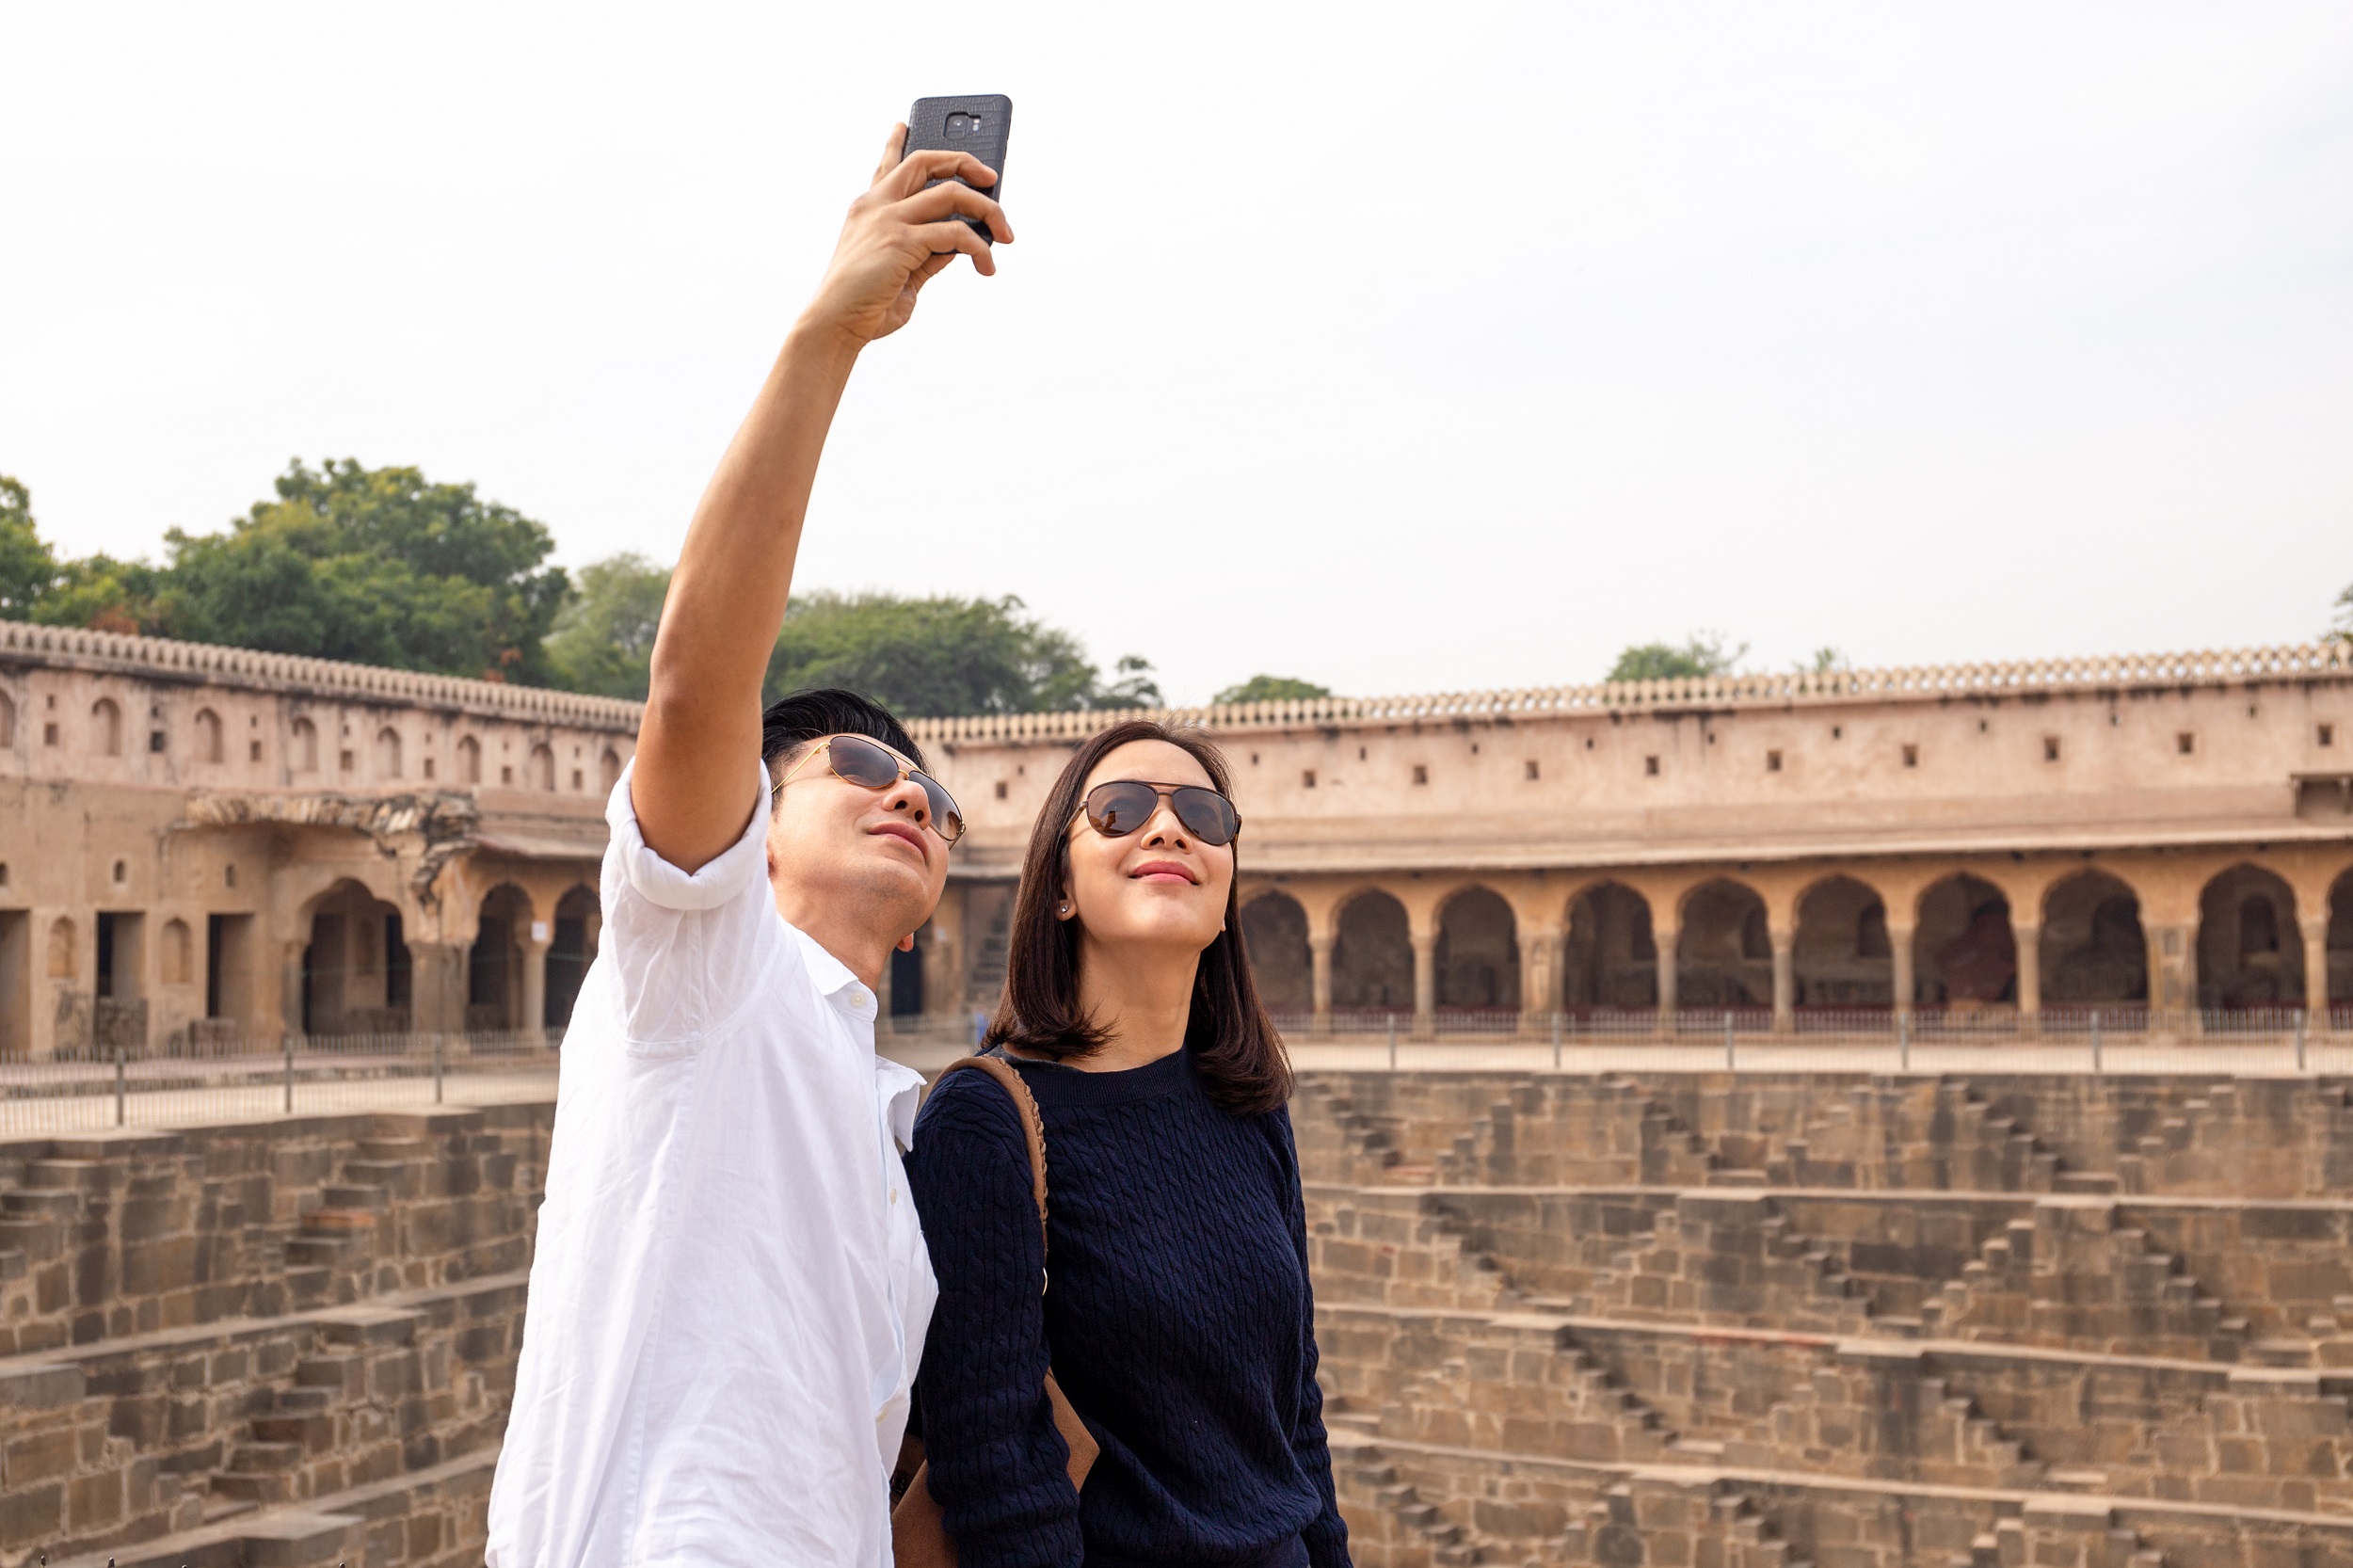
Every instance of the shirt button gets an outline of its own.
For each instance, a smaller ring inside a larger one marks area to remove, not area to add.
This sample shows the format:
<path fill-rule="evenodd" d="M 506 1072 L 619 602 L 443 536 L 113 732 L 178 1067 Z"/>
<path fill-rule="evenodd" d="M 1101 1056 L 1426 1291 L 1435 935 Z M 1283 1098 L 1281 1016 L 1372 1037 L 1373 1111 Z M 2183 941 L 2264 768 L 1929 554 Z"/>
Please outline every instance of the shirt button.
<path fill-rule="evenodd" d="M 897 1189 L 893 1188 L 889 1193 L 889 1202 L 895 1205 L 899 1198 L 899 1192 Z"/>

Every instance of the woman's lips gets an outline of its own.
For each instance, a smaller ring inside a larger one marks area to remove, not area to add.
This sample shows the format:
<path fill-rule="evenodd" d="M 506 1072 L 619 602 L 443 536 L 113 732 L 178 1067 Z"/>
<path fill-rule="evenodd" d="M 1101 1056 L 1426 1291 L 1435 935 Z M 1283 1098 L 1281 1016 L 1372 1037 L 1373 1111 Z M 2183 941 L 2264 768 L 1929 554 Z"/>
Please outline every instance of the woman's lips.
<path fill-rule="evenodd" d="M 1131 879 L 1158 882 L 1182 882 L 1192 886 L 1196 880 L 1189 869 L 1176 862 L 1159 861 L 1145 863 L 1130 873 Z"/>

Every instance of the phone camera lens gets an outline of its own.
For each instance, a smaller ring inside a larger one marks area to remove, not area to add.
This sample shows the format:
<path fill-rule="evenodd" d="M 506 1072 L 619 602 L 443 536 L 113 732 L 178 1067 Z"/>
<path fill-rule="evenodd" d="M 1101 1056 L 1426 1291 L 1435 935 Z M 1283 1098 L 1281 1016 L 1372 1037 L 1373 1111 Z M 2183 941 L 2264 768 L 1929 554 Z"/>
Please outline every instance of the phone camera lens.
<path fill-rule="evenodd" d="M 969 136 L 975 123 L 973 117 L 962 112 L 949 116 L 946 124 L 946 131 L 949 137 L 961 139 Z"/>

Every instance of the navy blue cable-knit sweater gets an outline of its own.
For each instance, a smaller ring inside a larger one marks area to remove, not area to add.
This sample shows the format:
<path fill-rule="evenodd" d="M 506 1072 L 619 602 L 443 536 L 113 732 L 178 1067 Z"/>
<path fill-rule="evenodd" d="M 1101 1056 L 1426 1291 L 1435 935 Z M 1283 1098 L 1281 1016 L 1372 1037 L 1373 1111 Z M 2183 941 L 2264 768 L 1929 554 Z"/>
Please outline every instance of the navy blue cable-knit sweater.
<path fill-rule="evenodd" d="M 920 1112 L 906 1170 L 939 1286 L 916 1395 L 936 1497 L 965 1568 L 1127 1568 L 1127 1564 L 1347 1568 L 1346 1529 L 1336 1510 L 1320 1391 L 1297 1160 L 1287 1112 L 1236 1117 L 1212 1104 L 1182 1050 L 1138 1069 L 1096 1073 L 1044 1063 L 1016 1062 L 1039 1104 L 1047 1140 L 1050 1256 L 1043 1258 L 1024 1139 L 1009 1095 L 984 1075 L 968 1070 L 943 1080 Z M 1072 1490 L 1042 1384 L 1050 1350 L 1056 1380 L 1102 1448 L 1081 1495 Z"/>

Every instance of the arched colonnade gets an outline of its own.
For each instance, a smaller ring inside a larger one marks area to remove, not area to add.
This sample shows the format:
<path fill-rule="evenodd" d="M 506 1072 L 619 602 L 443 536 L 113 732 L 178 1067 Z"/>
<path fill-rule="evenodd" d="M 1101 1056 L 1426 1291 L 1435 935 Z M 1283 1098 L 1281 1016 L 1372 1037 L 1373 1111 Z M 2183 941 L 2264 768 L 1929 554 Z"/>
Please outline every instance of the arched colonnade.
<path fill-rule="evenodd" d="M 1244 878 L 1242 927 L 1266 1001 L 1274 1012 L 1345 1030 L 1372 1016 L 1407 1016 L 1426 1034 L 1441 1013 L 1656 1016 L 1661 1029 L 1691 1010 L 1727 1011 L 1784 1032 L 1843 1013 L 2009 1016 L 2024 1029 L 2089 1012 L 2302 1010 L 2318 1018 L 2353 1005 L 2353 856 L 2333 846 L 2313 850 L 1999 857 L 1935 862 L 1758 865 L 1567 872 Z"/>
<path fill-rule="evenodd" d="M 409 889 L 368 875 L 341 875 L 298 904 L 293 930 L 286 935 L 281 1014 L 287 1028 L 312 1034 L 347 1035 L 415 1031 L 496 1032 L 561 1028 L 567 1023 L 600 936 L 600 906 L 594 882 L 568 868 L 529 868 L 447 879 L 438 923 L 419 908 Z"/>

